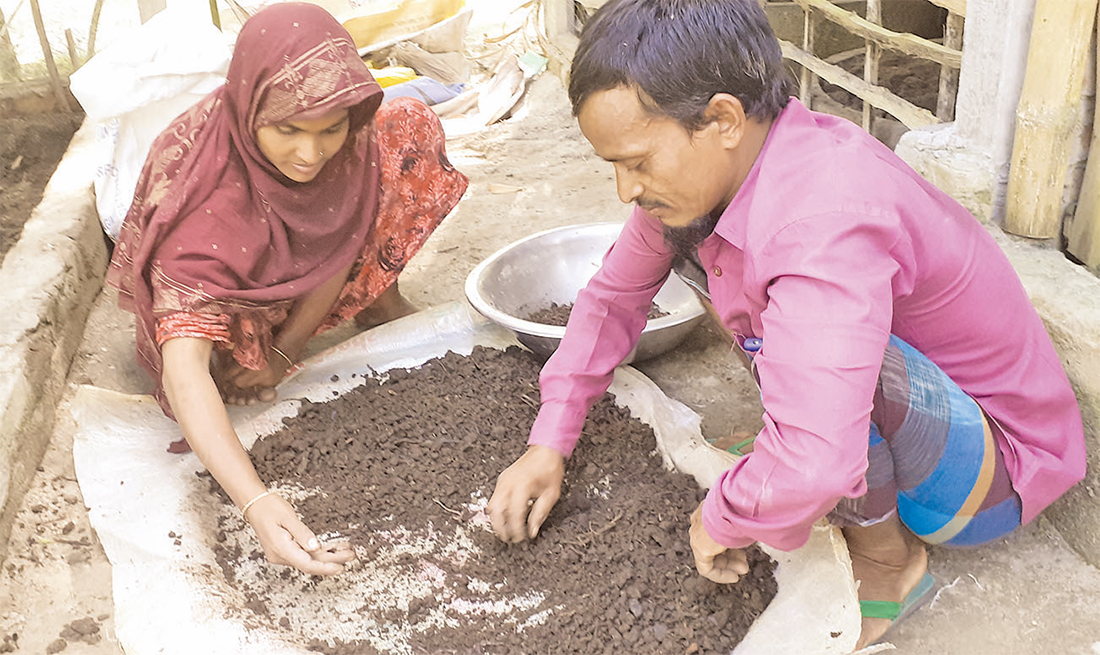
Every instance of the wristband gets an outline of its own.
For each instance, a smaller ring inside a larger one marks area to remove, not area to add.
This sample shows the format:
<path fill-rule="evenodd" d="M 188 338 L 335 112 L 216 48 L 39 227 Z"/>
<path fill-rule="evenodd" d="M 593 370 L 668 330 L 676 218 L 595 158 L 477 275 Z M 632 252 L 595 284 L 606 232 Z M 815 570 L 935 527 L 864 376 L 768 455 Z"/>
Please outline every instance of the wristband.
<path fill-rule="evenodd" d="M 268 496 L 273 494 L 274 492 L 270 490 L 266 490 L 253 498 L 246 503 L 241 509 L 242 516 L 247 520 L 247 511 L 258 501 Z"/>
<path fill-rule="evenodd" d="M 288 368 L 293 367 L 294 363 L 283 351 L 276 347 L 277 346 L 272 345 L 270 350 L 279 355 L 287 362 Z"/>

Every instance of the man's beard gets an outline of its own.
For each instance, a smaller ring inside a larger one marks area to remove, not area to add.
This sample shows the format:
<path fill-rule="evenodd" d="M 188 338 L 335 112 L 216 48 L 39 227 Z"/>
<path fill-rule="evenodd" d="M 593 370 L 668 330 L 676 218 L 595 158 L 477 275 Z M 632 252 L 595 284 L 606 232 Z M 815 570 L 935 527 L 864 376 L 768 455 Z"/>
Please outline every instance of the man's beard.
<path fill-rule="evenodd" d="M 721 216 L 721 212 L 717 211 L 699 217 L 682 227 L 663 226 L 663 235 L 665 242 L 675 254 L 690 260 L 697 260 L 695 248 L 713 233 Z"/>

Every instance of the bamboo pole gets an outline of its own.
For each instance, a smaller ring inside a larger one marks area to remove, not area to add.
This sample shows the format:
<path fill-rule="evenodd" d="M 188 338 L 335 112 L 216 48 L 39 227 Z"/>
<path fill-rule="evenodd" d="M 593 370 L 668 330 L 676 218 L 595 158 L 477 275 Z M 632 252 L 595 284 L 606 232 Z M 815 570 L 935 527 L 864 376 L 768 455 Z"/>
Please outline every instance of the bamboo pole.
<path fill-rule="evenodd" d="M 209 0 L 210 9 L 213 25 L 221 31 L 221 24 L 220 17 L 217 6 L 217 0 Z"/>
<path fill-rule="evenodd" d="M 104 0 L 96 0 L 93 10 L 90 24 L 87 51 L 87 58 L 90 59 L 95 53 L 95 44 L 100 16 Z"/>
<path fill-rule="evenodd" d="M 1006 204 L 1005 229 L 1013 234 L 1035 238 L 1050 238 L 1059 236 L 1062 205 L 1072 134 L 1083 87 L 1086 61 L 1097 11 L 1097 0 L 1037 0 L 1022 95 L 1016 113 L 1016 126 Z"/>
<path fill-rule="evenodd" d="M 813 87 L 817 81 L 815 74 L 809 67 L 803 65 L 800 75 L 800 83 L 799 98 L 803 105 L 812 110 Z M 816 19 L 809 7 L 804 9 L 803 51 L 812 55 L 814 51 L 814 36 L 816 25 Z"/>
<path fill-rule="evenodd" d="M 59 104 L 59 109 L 66 111 L 70 109 L 67 95 L 54 60 L 52 52 L 45 29 L 38 0 L 30 0 L 30 4 L 33 18 L 43 52 L 44 58 L 55 95 Z"/>
<path fill-rule="evenodd" d="M 868 39 L 865 46 L 864 80 L 871 85 L 877 85 L 881 52 L 881 48 Z M 877 25 L 882 25 L 882 13 L 881 0 L 867 0 L 866 7 L 866 18 L 868 22 Z M 873 124 L 873 105 L 866 101 L 862 101 L 862 126 L 867 132 L 871 132 Z"/>
<path fill-rule="evenodd" d="M 960 75 L 960 71 L 941 64 L 941 69 L 937 99 L 937 118 L 944 123 L 954 120 L 954 115 Z M 958 14 L 950 12 L 947 17 L 945 26 L 944 45 L 951 48 L 961 50 L 963 41 L 964 18 Z"/>
<path fill-rule="evenodd" d="M 9 81 L 15 81 L 19 79 L 20 75 L 20 66 L 12 43 L 9 34 L 7 21 L 1 9 L 0 12 L 0 80 Z"/>
<path fill-rule="evenodd" d="M 1100 45 L 1094 53 L 1096 73 L 1096 99 L 1093 123 L 1093 130 L 1088 159 L 1079 199 L 1073 220 L 1067 222 L 1066 231 L 1067 251 L 1094 272 L 1100 273 Z"/>
<path fill-rule="evenodd" d="M 66 42 L 72 71 L 80 67 L 81 63 L 74 38 L 71 29 L 66 29 L 65 32 Z"/>

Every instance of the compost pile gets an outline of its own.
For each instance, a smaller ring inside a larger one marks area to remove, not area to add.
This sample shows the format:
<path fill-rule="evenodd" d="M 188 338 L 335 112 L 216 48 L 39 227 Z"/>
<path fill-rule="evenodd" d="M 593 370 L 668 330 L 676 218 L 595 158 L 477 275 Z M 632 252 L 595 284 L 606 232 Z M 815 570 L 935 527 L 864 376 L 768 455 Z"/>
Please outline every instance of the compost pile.
<path fill-rule="evenodd" d="M 217 558 L 228 580 L 247 600 L 243 620 L 325 653 L 468 653 L 472 654 L 573 653 L 728 653 L 775 595 L 774 563 L 758 549 L 749 550 L 751 573 L 735 585 L 716 585 L 695 573 L 688 537 L 689 516 L 703 495 L 692 477 L 665 470 L 651 429 L 604 396 L 590 412 L 580 444 L 568 462 L 563 494 L 535 542 L 506 546 L 493 536 L 483 510 L 500 472 L 525 450 L 526 434 L 537 412 L 539 359 L 517 347 L 501 350 L 478 347 L 467 357 L 451 353 L 411 370 L 394 370 L 324 404 L 305 403 L 296 417 L 283 420 L 286 428 L 257 442 L 250 453 L 261 477 L 291 497 L 313 530 L 341 534 L 354 543 L 359 557 L 341 577 L 319 579 L 267 563 L 232 507 L 220 514 Z"/>

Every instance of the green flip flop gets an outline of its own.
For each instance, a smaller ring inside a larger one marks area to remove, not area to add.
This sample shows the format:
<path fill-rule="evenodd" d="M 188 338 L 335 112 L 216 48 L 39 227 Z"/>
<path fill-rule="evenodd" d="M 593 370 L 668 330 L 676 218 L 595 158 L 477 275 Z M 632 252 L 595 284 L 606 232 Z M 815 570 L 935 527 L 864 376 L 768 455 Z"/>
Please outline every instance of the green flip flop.
<path fill-rule="evenodd" d="M 916 587 L 908 594 L 903 602 L 883 601 L 868 600 L 859 602 L 862 616 L 868 618 L 879 618 L 891 620 L 892 627 L 909 616 L 931 599 L 935 581 L 931 573 L 925 573 Z"/>
<path fill-rule="evenodd" d="M 756 434 L 746 439 L 736 443 L 726 448 L 726 451 L 739 456 L 742 456 L 746 454 L 741 451 L 742 448 L 754 443 L 756 436 Z M 717 442 L 717 438 L 707 438 L 706 441 L 712 445 L 713 445 Z"/>

